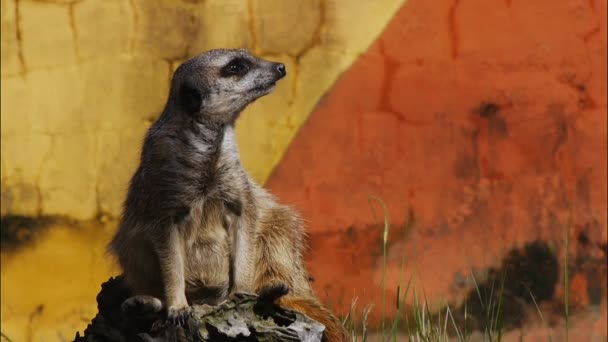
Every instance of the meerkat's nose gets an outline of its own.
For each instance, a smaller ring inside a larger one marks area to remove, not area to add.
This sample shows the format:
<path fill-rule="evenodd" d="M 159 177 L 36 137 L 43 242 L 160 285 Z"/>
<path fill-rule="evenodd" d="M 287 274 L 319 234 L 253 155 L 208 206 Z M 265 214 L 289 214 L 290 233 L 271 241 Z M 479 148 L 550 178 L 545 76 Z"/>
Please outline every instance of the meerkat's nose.
<path fill-rule="evenodd" d="M 281 63 L 277 63 L 275 67 L 275 68 L 279 75 L 279 78 L 282 78 L 286 76 L 286 69 L 285 65 Z"/>

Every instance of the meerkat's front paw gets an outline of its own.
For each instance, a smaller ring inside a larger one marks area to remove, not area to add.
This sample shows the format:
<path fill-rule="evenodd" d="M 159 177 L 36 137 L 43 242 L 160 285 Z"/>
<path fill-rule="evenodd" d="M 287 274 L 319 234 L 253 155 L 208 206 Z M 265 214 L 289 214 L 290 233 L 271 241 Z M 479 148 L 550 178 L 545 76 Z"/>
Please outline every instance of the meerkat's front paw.
<path fill-rule="evenodd" d="M 191 307 L 186 304 L 185 306 L 175 306 L 167 308 L 167 320 L 176 325 L 181 326 L 185 326 L 188 320 L 192 315 L 192 311 Z"/>
<path fill-rule="evenodd" d="M 261 317 L 266 318 L 270 316 L 276 321 L 281 319 L 280 315 L 284 315 L 289 317 L 287 321 L 295 319 L 294 314 L 286 312 L 276 315 L 283 310 L 276 310 L 280 306 L 278 301 L 283 297 L 289 293 L 289 288 L 285 283 L 279 282 L 274 282 L 264 286 L 258 290 L 258 299 L 253 308 L 255 313 Z"/>
<path fill-rule="evenodd" d="M 258 291 L 259 301 L 273 303 L 282 297 L 289 293 L 289 287 L 285 284 L 281 282 L 276 282 L 264 286 Z"/>
<path fill-rule="evenodd" d="M 157 298 L 151 296 L 145 295 L 136 295 L 125 300 L 121 305 L 121 309 L 125 314 L 130 315 L 144 316 L 145 317 L 159 313 L 162 309 L 162 302 Z"/>

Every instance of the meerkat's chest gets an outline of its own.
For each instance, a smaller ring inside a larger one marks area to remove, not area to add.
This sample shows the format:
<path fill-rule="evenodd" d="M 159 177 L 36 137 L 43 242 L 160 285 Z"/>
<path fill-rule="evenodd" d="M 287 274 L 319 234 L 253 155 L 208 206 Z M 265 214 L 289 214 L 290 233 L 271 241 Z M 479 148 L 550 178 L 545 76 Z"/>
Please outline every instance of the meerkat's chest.
<path fill-rule="evenodd" d="M 187 284 L 192 284 L 191 287 L 223 287 L 228 283 L 229 267 L 230 237 L 224 223 L 222 206 L 218 203 L 209 202 L 206 205 L 200 204 L 195 205 L 191 210 L 190 218 L 183 228 L 185 230 L 183 245 L 185 257 L 185 264 L 186 272 L 185 276 Z"/>
<path fill-rule="evenodd" d="M 216 246 L 222 246 L 228 242 L 228 233 L 226 223 L 226 210 L 220 201 L 197 201 L 191 206 L 190 217 L 183 228 L 185 231 L 183 245 L 186 250 L 195 250 L 205 248 L 219 248 Z"/>
<path fill-rule="evenodd" d="M 246 215 L 237 215 L 232 211 L 221 201 L 212 201 L 202 205 L 198 205 L 193 208 L 184 246 L 186 258 L 185 262 L 187 270 L 186 275 L 187 283 L 193 284 L 192 287 L 219 287 L 228 290 L 229 284 L 233 284 L 232 290 L 245 291 L 252 289 L 251 259 L 250 246 L 251 242 L 249 237 L 251 230 L 247 228 L 251 223 L 251 218 Z"/>

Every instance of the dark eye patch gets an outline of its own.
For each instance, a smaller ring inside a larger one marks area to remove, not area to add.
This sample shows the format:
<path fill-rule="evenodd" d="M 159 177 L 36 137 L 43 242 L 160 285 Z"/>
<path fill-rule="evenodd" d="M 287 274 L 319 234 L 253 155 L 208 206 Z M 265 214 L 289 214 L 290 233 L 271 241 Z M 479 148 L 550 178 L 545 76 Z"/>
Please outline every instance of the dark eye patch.
<path fill-rule="evenodd" d="M 240 77 L 244 76 L 248 72 L 251 67 L 251 62 L 246 59 L 241 57 L 237 57 L 232 60 L 226 65 L 221 69 L 221 76 L 224 77 L 238 76 Z"/>

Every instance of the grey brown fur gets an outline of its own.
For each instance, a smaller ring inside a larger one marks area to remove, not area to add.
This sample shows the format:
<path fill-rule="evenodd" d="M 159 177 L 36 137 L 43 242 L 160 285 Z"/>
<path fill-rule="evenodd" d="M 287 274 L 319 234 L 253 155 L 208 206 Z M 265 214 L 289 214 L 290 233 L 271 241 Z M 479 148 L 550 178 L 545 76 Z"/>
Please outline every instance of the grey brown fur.
<path fill-rule="evenodd" d="M 302 253 L 305 247 L 303 227 L 297 214 L 288 207 L 276 203 L 272 196 L 250 179 L 241 165 L 235 139 L 234 124 L 240 112 L 250 103 L 272 91 L 276 82 L 286 74 L 284 65 L 253 57 L 245 50 L 212 50 L 187 61 L 178 68 L 173 77 L 168 101 L 161 115 L 148 131 L 142 150 L 140 164 L 131 180 L 120 226 L 108 249 L 116 256 L 128 283 L 138 295 L 125 302 L 126 306 L 147 305 L 156 310 L 165 309 L 170 319 L 180 321 L 189 313 L 191 304 L 217 304 L 234 292 L 252 292 L 264 295 L 286 286 L 290 292 L 278 302 L 308 315 L 326 326 L 325 340 L 340 341 L 347 336 L 334 315 L 319 304 L 309 284 Z"/>

